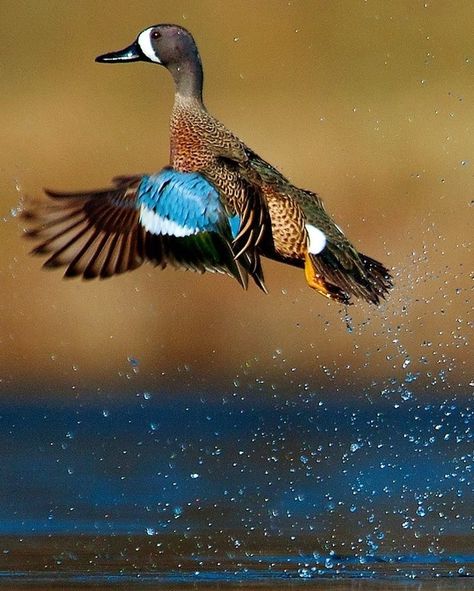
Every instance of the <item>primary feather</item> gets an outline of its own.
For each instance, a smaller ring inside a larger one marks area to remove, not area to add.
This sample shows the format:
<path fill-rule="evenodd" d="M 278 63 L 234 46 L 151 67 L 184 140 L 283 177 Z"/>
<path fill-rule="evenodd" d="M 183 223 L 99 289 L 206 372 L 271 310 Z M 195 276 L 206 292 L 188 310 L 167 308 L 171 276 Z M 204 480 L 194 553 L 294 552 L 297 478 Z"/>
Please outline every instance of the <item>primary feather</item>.
<path fill-rule="evenodd" d="M 179 172 L 167 167 L 158 174 L 119 178 L 111 189 L 79 193 L 46 192 L 58 204 L 30 206 L 25 214 L 35 225 L 26 235 L 41 241 L 33 253 L 50 255 L 45 264 L 46 267 L 66 266 L 66 277 L 81 276 L 87 279 L 98 277 L 104 278 L 138 268 L 146 259 L 164 268 L 168 264 L 201 272 L 206 270 L 226 273 L 235 277 L 245 287 L 247 283 L 248 260 L 244 257 L 236 261 L 231 223 L 235 226 L 235 219 L 227 216 L 215 188 L 199 174 Z M 258 277 L 258 283 L 263 285 L 263 278 Z"/>

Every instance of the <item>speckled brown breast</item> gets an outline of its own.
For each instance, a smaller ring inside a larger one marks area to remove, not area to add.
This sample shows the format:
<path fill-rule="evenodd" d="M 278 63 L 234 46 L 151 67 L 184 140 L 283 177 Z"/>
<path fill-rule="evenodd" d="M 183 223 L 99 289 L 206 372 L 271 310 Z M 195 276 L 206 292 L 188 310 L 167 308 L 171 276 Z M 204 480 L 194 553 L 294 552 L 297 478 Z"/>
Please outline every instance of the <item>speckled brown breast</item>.
<path fill-rule="evenodd" d="M 242 171 L 226 163 L 219 155 L 227 155 L 231 158 L 247 160 L 248 147 L 199 105 L 188 100 L 184 101 L 178 98 L 175 103 L 171 117 L 170 164 L 176 169 L 182 171 L 201 171 L 218 188 L 230 212 L 239 214 L 245 206 L 245 184 L 242 178 Z M 258 182 L 267 203 L 270 217 L 274 247 L 282 257 L 303 259 L 306 249 L 306 233 L 303 213 L 290 192 L 286 192 L 276 183 L 272 183 L 271 174 Z"/>
<path fill-rule="evenodd" d="M 217 157 L 219 153 L 239 149 L 243 144 L 205 110 L 187 102 L 176 100 L 172 113 L 170 129 L 170 164 L 176 169 L 184 172 L 191 171 L 201 171 L 219 189 L 227 207 L 231 213 L 240 213 L 244 205 L 245 194 L 243 183 L 237 170 L 233 170 Z"/>

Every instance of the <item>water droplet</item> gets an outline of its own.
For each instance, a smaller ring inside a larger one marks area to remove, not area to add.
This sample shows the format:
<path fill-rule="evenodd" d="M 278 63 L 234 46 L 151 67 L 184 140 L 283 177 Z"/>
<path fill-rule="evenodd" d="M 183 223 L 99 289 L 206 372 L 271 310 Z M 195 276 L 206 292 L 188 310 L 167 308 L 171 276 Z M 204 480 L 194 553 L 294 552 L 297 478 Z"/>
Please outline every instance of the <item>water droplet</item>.
<path fill-rule="evenodd" d="M 306 568 L 302 568 L 298 569 L 298 576 L 301 578 L 311 578 L 311 573 L 310 569 Z"/>
<path fill-rule="evenodd" d="M 139 369 L 139 360 L 131 356 L 129 356 L 128 355 L 127 360 L 130 365 L 134 374 L 138 373 Z"/>
<path fill-rule="evenodd" d="M 349 315 L 347 306 L 346 305 L 344 317 L 344 321 L 346 325 L 346 329 L 348 333 L 353 333 L 352 317 Z"/>
<path fill-rule="evenodd" d="M 176 519 L 182 515 L 183 511 L 182 507 L 178 506 L 177 506 L 173 508 L 173 513 Z"/>

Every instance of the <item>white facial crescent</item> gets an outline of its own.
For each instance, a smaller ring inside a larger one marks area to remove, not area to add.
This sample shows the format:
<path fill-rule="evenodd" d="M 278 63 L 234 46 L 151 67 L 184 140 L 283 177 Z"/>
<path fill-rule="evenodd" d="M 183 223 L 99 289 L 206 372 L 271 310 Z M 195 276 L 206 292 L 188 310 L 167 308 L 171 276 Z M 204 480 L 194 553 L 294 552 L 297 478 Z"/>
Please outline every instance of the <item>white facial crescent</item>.
<path fill-rule="evenodd" d="M 156 63 L 161 64 L 160 60 L 157 56 L 153 48 L 151 40 L 151 33 L 154 27 L 150 27 L 140 33 L 137 40 L 141 50 L 146 57 L 151 61 Z"/>

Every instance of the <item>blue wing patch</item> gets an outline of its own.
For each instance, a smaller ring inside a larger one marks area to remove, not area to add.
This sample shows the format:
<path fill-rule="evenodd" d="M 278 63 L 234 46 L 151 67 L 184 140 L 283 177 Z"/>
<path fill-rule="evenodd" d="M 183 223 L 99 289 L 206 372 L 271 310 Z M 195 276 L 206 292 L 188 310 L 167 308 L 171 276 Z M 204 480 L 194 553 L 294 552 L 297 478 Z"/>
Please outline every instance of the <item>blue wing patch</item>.
<path fill-rule="evenodd" d="M 240 218 L 237 214 L 233 216 L 229 217 L 229 222 L 231 230 L 232 236 L 235 239 L 239 232 L 240 228 Z"/>
<path fill-rule="evenodd" d="M 204 231 L 219 232 L 228 219 L 215 188 L 200 174 L 195 172 L 189 173 L 176 171 L 167 167 L 157 174 L 143 177 L 137 190 L 137 206 L 140 211 L 140 222 L 145 229 L 152 234 L 157 235 L 161 234 L 179 237 L 190 236 Z"/>

